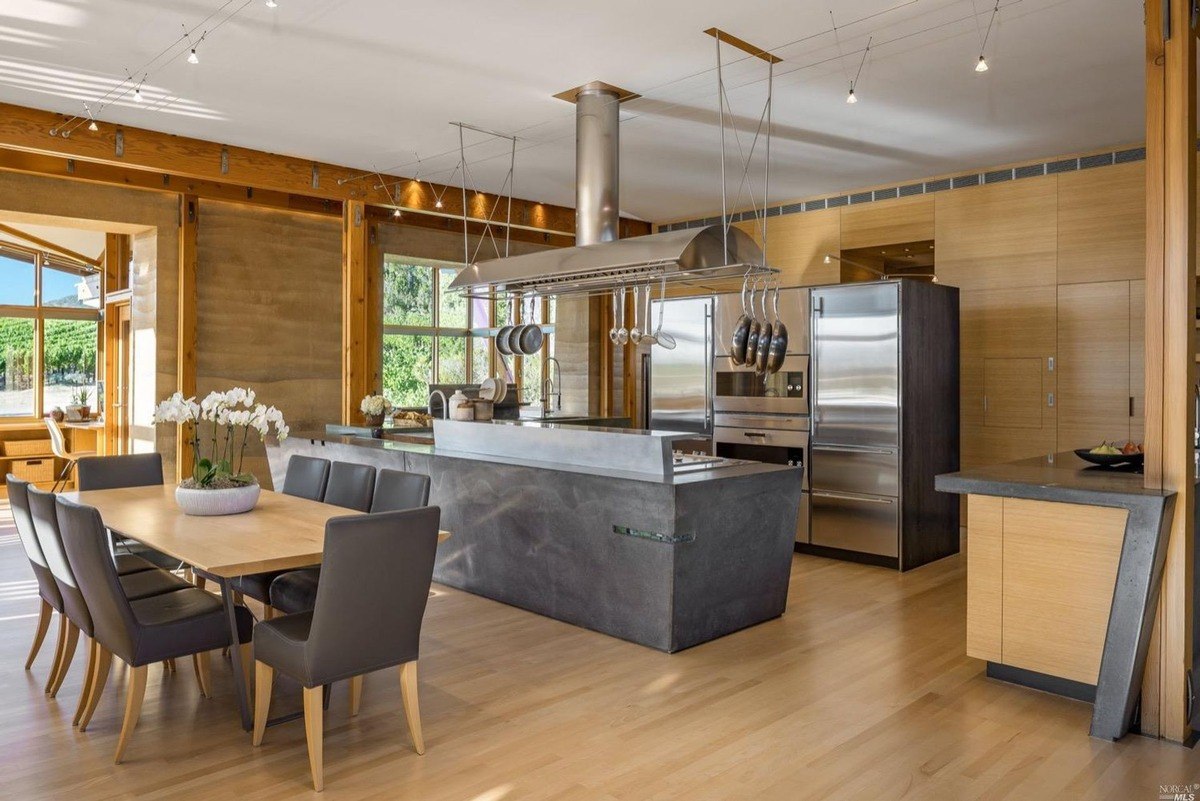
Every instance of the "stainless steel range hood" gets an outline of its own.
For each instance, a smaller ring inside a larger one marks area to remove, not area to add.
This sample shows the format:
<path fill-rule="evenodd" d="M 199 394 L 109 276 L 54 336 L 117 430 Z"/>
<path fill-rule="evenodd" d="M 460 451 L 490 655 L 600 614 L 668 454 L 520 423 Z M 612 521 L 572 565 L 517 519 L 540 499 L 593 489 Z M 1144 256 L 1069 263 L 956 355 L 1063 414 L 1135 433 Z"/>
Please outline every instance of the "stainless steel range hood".
<path fill-rule="evenodd" d="M 463 270 L 451 285 L 451 289 L 468 289 L 472 295 L 501 295 L 512 292 L 544 294 L 570 294 L 605 290 L 622 284 L 631 285 L 664 277 L 670 282 L 740 276 L 752 268 L 761 268 L 762 252 L 751 237 L 739 229 L 729 228 L 726 252 L 722 225 L 712 226 L 665 232 L 604 243 L 543 251 L 531 254 L 476 263 Z"/>
<path fill-rule="evenodd" d="M 618 240 L 619 206 L 619 102 L 637 95 L 607 84 L 594 82 L 556 96 L 576 104 L 576 247 L 478 262 L 463 270 L 451 285 L 451 289 L 468 291 L 473 296 L 500 296 L 531 293 L 560 295 L 599 292 L 625 285 L 665 278 L 669 283 L 741 275 L 751 268 L 762 268 L 763 254 L 752 238 L 740 230 L 730 228 L 727 237 L 720 224 Z"/>

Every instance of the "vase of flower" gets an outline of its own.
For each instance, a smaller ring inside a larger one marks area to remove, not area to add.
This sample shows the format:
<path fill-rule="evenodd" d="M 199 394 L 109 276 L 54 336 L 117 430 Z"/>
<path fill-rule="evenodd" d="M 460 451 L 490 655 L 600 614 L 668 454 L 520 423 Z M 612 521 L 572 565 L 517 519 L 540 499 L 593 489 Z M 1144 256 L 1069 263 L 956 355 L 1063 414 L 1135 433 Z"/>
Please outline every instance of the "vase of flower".
<path fill-rule="evenodd" d="M 385 417 L 393 408 L 391 404 L 383 394 L 366 395 L 360 403 L 360 409 L 367 427 L 378 427 L 382 425 Z"/>
<path fill-rule="evenodd" d="M 280 443 L 288 437 L 289 429 L 280 410 L 255 402 L 256 395 L 253 389 L 234 388 L 225 392 L 213 392 L 198 404 L 194 398 L 184 398 L 180 391 L 158 405 L 154 414 L 155 424 L 174 424 L 183 426 L 193 452 L 192 475 L 175 488 L 176 501 L 181 510 L 190 515 L 205 516 L 238 514 L 253 510 L 262 490 L 254 474 L 242 471 L 245 453 L 251 430 L 263 441 L 272 430 Z"/>

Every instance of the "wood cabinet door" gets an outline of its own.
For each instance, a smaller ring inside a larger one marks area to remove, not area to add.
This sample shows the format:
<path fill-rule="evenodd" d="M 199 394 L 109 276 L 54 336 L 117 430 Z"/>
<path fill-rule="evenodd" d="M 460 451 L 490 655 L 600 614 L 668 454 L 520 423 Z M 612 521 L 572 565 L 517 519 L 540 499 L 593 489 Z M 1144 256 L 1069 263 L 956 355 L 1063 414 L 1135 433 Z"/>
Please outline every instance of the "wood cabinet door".
<path fill-rule="evenodd" d="M 1058 361 L 1057 365 L 1058 409 L 1058 451 L 1095 446 L 1102 441 L 1124 443 L 1130 436 L 1131 354 L 1130 286 L 1128 281 L 1104 282 L 1060 285 L 1058 289 Z"/>
<path fill-rule="evenodd" d="M 1019 358 L 988 358 L 984 360 L 984 425 L 990 427 L 1041 429 L 1043 424 L 1043 410 L 1046 406 L 1043 382 L 1042 359 L 1034 357 Z"/>
<path fill-rule="evenodd" d="M 1129 350 L 1129 378 L 1132 412 L 1130 419 L 1130 439 L 1139 443 L 1144 442 L 1145 409 L 1145 280 L 1129 281 L 1129 323 L 1130 327 Z"/>

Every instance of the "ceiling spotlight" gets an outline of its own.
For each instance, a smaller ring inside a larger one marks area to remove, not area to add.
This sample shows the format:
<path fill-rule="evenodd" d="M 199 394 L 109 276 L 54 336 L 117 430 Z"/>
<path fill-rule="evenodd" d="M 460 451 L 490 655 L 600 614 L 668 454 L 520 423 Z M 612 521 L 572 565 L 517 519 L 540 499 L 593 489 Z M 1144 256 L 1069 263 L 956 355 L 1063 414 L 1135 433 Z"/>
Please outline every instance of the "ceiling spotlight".
<path fill-rule="evenodd" d="M 439 198 L 435 203 L 435 208 L 439 209 L 443 208 L 443 204 L 441 200 Z"/>
<path fill-rule="evenodd" d="M 199 59 L 195 48 L 192 48 L 187 58 L 187 62 L 190 64 L 199 64 Z"/>
<path fill-rule="evenodd" d="M 278 7 L 278 2 L 275 0 L 266 0 L 266 6 L 273 9 Z"/>
<path fill-rule="evenodd" d="M 395 208 L 392 215 L 394 219 L 398 219 L 402 216 L 401 211 L 399 208 Z"/>
<path fill-rule="evenodd" d="M 140 91 L 140 86 L 135 89 L 133 96 L 134 101 L 138 103 L 145 102 Z"/>
<path fill-rule="evenodd" d="M 850 88 L 846 99 L 846 104 L 854 104 L 858 102 L 858 99 L 853 88 Z"/>
<path fill-rule="evenodd" d="M 94 119 L 90 120 L 87 126 L 87 129 L 92 132 L 97 132 L 99 129 L 98 125 Z"/>
<path fill-rule="evenodd" d="M 824 256 L 823 263 L 826 264 L 830 264 L 832 260 L 830 254 L 829 256 L 828 254 Z"/>
<path fill-rule="evenodd" d="M 989 68 L 984 56 L 981 54 L 975 67 L 975 72 L 982 73 L 988 71 Z"/>

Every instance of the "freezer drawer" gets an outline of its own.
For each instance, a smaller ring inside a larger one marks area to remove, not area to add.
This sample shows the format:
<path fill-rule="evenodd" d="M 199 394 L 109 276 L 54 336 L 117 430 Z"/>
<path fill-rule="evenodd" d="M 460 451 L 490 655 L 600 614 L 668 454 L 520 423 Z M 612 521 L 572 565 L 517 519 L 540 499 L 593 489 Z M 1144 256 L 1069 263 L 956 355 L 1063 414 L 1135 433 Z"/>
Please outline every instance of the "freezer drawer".
<path fill-rule="evenodd" d="M 811 543 L 815 545 L 898 558 L 899 526 L 899 501 L 894 498 L 827 491 L 814 489 L 811 493 Z"/>
<path fill-rule="evenodd" d="M 837 492 L 897 497 L 899 492 L 898 480 L 899 470 L 898 451 L 893 448 L 847 445 L 813 444 L 810 449 L 810 482 L 812 487 Z"/>

